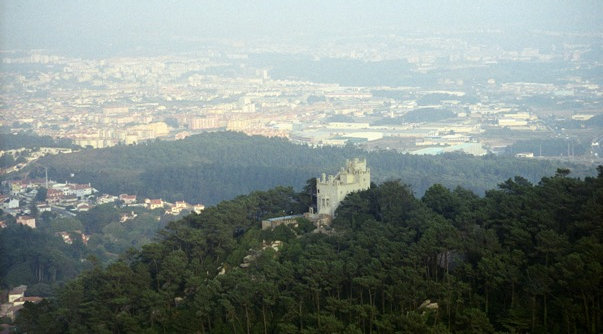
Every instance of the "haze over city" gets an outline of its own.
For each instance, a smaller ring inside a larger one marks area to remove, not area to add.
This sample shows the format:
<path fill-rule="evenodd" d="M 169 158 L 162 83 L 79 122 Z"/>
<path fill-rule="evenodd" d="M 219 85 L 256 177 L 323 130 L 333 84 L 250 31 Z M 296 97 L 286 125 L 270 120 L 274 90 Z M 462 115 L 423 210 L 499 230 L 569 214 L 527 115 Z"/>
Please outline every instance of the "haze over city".
<path fill-rule="evenodd" d="M 352 38 L 360 34 L 445 33 L 469 31 L 502 31 L 518 43 L 527 43 L 534 39 L 529 33 L 536 31 L 600 34 L 603 26 L 601 15 L 603 5 L 598 1 L 555 1 L 537 2 L 515 1 L 299 1 L 228 1 L 219 3 L 207 1 L 110 1 L 98 2 L 54 1 L 2 1 L 1 49 L 47 49 L 91 55 L 116 55 L 138 49 L 141 54 L 159 49 L 164 53 L 169 53 L 172 47 L 192 51 L 199 47 L 198 42 L 209 39 L 224 39 L 254 42 L 258 39 L 268 42 L 300 42 L 319 44 L 340 38 Z"/>

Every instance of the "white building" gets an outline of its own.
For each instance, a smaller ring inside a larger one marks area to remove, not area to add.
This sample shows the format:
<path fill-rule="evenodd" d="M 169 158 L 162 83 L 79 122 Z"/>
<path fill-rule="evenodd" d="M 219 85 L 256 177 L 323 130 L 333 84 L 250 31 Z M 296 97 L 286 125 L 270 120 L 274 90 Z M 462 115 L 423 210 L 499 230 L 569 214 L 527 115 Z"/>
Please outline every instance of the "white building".
<path fill-rule="evenodd" d="M 197 205 L 193 205 L 193 211 L 198 214 L 202 214 L 201 213 L 205 208 L 206 207 L 202 204 L 195 204 Z"/>
<path fill-rule="evenodd" d="M 19 200 L 16 198 L 11 198 L 8 203 L 7 207 L 8 209 L 12 209 L 19 208 L 20 204 Z"/>
<path fill-rule="evenodd" d="M 16 220 L 17 223 L 20 224 L 28 226 L 35 229 L 36 227 L 36 221 L 34 217 L 28 216 L 18 216 Z"/>
<path fill-rule="evenodd" d="M 321 178 L 317 179 L 317 202 L 318 214 L 327 214 L 334 217 L 335 211 L 342 200 L 350 193 L 363 190 L 370 188 L 370 168 L 367 169 L 366 160 L 356 158 L 351 161 L 347 159 L 345 169 L 343 166 L 337 175 L 329 175 L 328 177 L 323 173 Z"/>
<path fill-rule="evenodd" d="M 24 294 L 27 289 L 27 286 L 25 285 L 21 285 L 19 286 L 14 288 L 9 291 L 8 298 L 8 302 L 11 303 L 20 298 L 24 297 Z"/>
<path fill-rule="evenodd" d="M 92 188 L 90 183 L 88 184 L 68 184 L 68 189 L 66 195 L 73 195 L 79 198 L 83 198 L 85 196 L 91 195 L 93 192 L 93 188 Z"/>

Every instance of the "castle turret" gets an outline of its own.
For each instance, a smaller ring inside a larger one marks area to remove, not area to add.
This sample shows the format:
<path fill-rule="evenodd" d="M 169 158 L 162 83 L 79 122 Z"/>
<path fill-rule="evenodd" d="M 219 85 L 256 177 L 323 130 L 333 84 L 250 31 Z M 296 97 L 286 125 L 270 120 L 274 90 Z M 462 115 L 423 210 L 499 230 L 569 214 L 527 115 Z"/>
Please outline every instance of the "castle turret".
<path fill-rule="evenodd" d="M 340 169 L 339 173 L 335 175 L 330 175 L 326 178 L 324 172 L 317 181 L 317 202 L 318 214 L 326 214 L 333 216 L 340 203 L 349 193 L 368 189 L 370 186 L 370 169 L 367 167 L 365 159 L 354 158 L 353 160 L 346 160 L 346 165 Z"/>

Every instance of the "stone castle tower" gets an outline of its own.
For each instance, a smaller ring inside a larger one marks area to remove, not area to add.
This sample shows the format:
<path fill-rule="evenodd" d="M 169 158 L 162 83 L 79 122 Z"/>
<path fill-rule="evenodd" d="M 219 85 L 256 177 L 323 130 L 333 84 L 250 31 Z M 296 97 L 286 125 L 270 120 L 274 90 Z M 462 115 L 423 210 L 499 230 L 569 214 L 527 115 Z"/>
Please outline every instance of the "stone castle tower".
<path fill-rule="evenodd" d="M 341 201 L 345 198 L 347 194 L 357 191 L 365 190 L 370 187 L 370 168 L 367 168 L 365 159 L 354 158 L 353 160 L 346 160 L 346 166 L 341 168 L 338 174 L 334 176 L 329 174 L 328 178 L 324 172 L 320 178 L 317 178 L 317 204 L 318 214 L 327 214 L 333 217 L 336 210 Z"/>

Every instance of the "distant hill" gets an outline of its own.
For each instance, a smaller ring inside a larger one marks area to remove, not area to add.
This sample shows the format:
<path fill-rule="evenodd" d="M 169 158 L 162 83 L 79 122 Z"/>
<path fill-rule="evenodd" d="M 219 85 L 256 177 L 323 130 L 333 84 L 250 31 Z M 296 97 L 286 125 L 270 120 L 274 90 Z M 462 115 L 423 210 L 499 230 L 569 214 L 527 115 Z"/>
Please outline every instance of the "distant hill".
<path fill-rule="evenodd" d="M 502 180 L 518 175 L 534 182 L 543 176 L 552 175 L 557 168 L 564 167 L 563 163 L 491 156 L 475 157 L 457 153 L 434 156 L 415 156 L 388 151 L 368 152 L 350 146 L 315 148 L 293 144 L 284 139 L 268 138 L 229 132 L 196 135 L 177 141 L 159 141 L 133 146 L 121 146 L 46 157 L 39 161 L 38 166 L 47 166 L 50 178 L 85 183 L 91 182 L 98 190 L 112 194 L 129 193 L 168 200 L 183 200 L 211 205 L 255 190 L 264 190 L 280 185 L 290 185 L 299 190 L 309 178 L 317 177 L 322 173 L 335 174 L 348 158 L 366 157 L 372 173 L 372 180 L 377 183 L 389 179 L 399 179 L 410 185 L 417 195 L 422 195 L 431 184 L 438 183 L 450 188 L 460 185 L 479 194 L 495 186 Z M 31 176 L 42 176 L 43 169 L 39 167 L 29 171 Z M 572 172 L 579 176 L 584 174 L 571 165 Z"/>
<path fill-rule="evenodd" d="M 49 136 L 39 136 L 31 134 L 22 133 L 16 134 L 4 133 L 0 133 L 0 150 L 6 150 L 22 148 L 56 147 L 76 148 L 77 146 L 73 144 L 72 140 L 65 138 L 55 139 Z"/>

